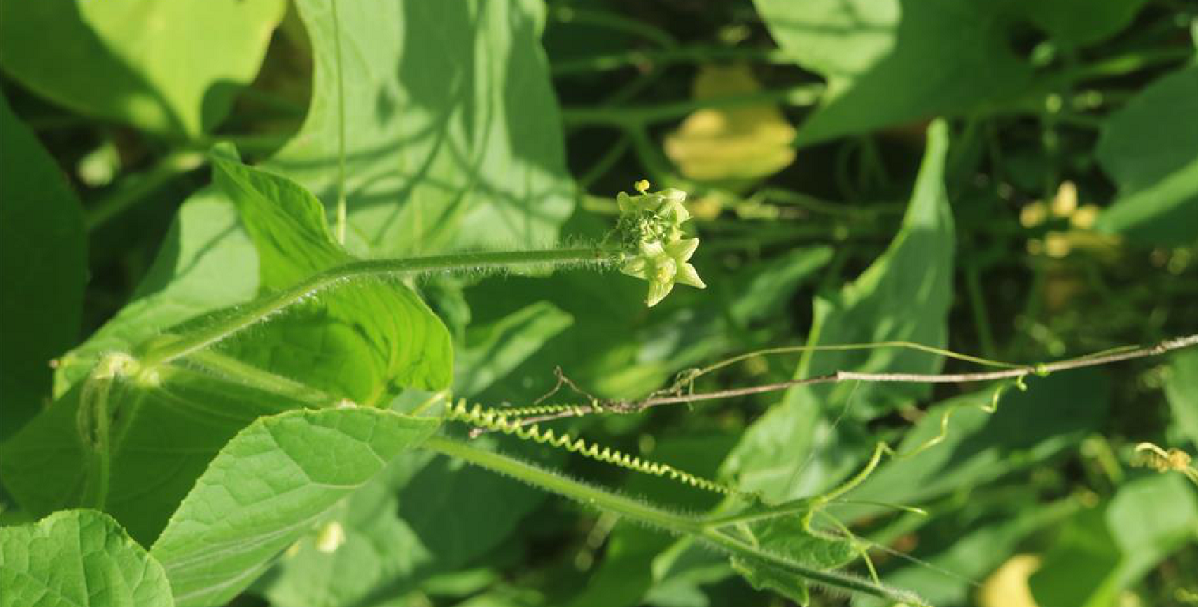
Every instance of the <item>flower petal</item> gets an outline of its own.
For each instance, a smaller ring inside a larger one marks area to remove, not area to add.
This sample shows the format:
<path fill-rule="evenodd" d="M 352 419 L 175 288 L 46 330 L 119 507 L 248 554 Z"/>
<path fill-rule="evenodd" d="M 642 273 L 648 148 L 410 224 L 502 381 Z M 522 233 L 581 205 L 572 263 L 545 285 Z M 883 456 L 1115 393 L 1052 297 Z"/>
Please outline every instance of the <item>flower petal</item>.
<path fill-rule="evenodd" d="M 674 259 L 680 262 L 686 262 L 691 258 L 699 245 L 699 239 L 697 238 L 679 240 L 665 245 L 665 249 L 667 254 Z"/>
<path fill-rule="evenodd" d="M 673 281 L 663 282 L 650 281 L 646 302 L 648 307 L 652 307 L 661 301 L 669 294 L 673 287 Z"/>
<path fill-rule="evenodd" d="M 679 267 L 675 279 L 677 283 L 685 284 L 696 288 L 705 289 L 706 285 L 699 276 L 695 267 L 688 263 L 682 263 Z"/>

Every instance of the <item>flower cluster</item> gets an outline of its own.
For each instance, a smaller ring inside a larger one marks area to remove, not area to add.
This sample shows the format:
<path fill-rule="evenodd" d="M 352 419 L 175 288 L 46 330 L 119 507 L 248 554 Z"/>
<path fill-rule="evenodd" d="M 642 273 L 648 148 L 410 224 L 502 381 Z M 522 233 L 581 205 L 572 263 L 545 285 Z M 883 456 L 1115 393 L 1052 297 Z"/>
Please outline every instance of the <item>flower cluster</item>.
<path fill-rule="evenodd" d="M 667 296 L 677 282 L 703 289 L 705 285 L 689 260 L 699 245 L 698 238 L 684 238 L 680 225 L 690 218 L 690 214 L 683 205 L 687 193 L 673 188 L 654 193 L 646 193 L 650 184 L 643 180 L 635 184 L 639 195 L 630 196 L 622 192 L 617 197 L 620 215 L 616 233 L 626 251 L 630 251 L 621 268 L 622 273 L 647 280 L 649 287 L 646 303 L 651 308 Z"/>

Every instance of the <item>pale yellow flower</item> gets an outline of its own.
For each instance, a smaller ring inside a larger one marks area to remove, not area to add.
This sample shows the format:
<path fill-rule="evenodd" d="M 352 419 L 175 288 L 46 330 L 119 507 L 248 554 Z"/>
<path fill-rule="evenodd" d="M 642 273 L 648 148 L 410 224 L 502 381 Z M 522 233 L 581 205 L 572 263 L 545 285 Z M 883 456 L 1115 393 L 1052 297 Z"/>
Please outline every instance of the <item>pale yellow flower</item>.
<path fill-rule="evenodd" d="M 659 242 L 646 243 L 642 245 L 639 254 L 626 261 L 621 271 L 626 274 L 647 280 L 650 284 L 646 302 L 649 307 L 656 305 L 671 292 L 675 284 L 680 283 L 702 289 L 706 287 L 693 265 L 688 263 L 700 243 L 697 238 L 678 240 L 664 245 Z"/>

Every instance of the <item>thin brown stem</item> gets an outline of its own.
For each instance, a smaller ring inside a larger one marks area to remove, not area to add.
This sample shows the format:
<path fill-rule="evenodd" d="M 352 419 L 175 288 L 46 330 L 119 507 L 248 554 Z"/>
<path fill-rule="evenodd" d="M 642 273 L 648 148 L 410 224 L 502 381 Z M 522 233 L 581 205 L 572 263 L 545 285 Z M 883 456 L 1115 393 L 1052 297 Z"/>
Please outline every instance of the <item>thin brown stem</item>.
<path fill-rule="evenodd" d="M 635 413 L 652 407 L 737 397 L 779 391 L 798 386 L 854 381 L 915 383 L 967 383 L 1007 379 L 1018 379 L 1032 375 L 1045 375 L 1055 372 L 1098 366 L 1134 359 L 1156 356 L 1169 352 L 1198 345 L 1198 334 L 1163 341 L 1154 346 L 1119 350 L 1062 361 L 995 371 L 951 374 L 877 373 L 865 373 L 850 371 L 839 371 L 828 374 L 749 387 L 683 395 L 653 396 L 638 400 L 608 400 L 536 416 L 526 417 L 514 422 L 520 425 L 529 425 L 558 419 L 602 412 Z"/>

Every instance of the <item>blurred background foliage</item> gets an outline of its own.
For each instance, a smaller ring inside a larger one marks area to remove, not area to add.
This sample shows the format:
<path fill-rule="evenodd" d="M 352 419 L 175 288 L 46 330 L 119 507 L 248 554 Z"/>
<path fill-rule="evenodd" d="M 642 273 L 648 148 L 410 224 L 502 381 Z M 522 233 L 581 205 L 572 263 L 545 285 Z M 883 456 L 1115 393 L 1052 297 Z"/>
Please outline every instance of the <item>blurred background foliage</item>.
<path fill-rule="evenodd" d="M 1044 361 L 1198 332 L 1198 4 L 1181 0 L 954 1 L 876 0 L 341 2 L 335 19 L 324 0 L 207 1 L 0 1 L 1 169 L 5 394 L 27 394 L 25 409 L 5 409 L 1 439 L 36 413 L 38 399 L 67 389 L 103 350 L 130 344 L 203 311 L 249 299 L 258 288 L 253 251 L 211 179 L 204 153 L 215 141 L 233 140 L 247 159 L 300 182 L 333 208 L 343 173 L 351 213 L 347 246 L 359 255 L 393 256 L 482 247 L 527 248 L 602 236 L 615 220 L 613 196 L 639 179 L 689 191 L 705 291 L 681 290 L 650 311 L 634 279 L 577 272 L 549 276 L 443 277 L 417 285 L 456 338 L 456 391 L 491 405 L 530 403 L 555 386 L 555 366 L 595 396 L 635 398 L 662 387 L 678 372 L 756 348 L 910 338 L 1012 363 Z M 1198 496 L 1185 479 L 1132 468 L 1132 447 L 1141 440 L 1193 450 L 1198 444 L 1198 353 L 1192 352 L 1038 379 L 1003 397 L 996 415 L 961 408 L 943 444 L 914 458 L 887 464 L 833 513 L 869 542 L 882 579 L 944 605 L 1135 606 L 1198 604 Z M 348 542 L 331 555 L 306 540 L 236 605 L 672 606 L 785 605 L 784 599 L 752 589 L 718 556 L 646 529 L 627 526 L 506 479 L 430 456 L 410 456 L 338 507 Z M 842 386 L 563 423 L 593 440 L 743 486 L 795 497 L 833 487 L 864 462 L 875 439 L 915 446 L 935 435 L 945 407 L 990 399 L 991 389 L 945 387 Z M 876 350 L 865 354 L 753 357 L 699 380 L 696 390 L 752 386 L 835 369 L 963 371 L 966 363 Z M 646 499 L 693 511 L 713 507 L 714 496 L 504 439 L 481 439 Z M 935 116 L 948 119 L 947 146 L 925 145 L 925 129 Z M 871 501 L 923 506 L 926 517 L 871 505 Z M 816 593 L 815 605 L 877 604 Z M 52 292 L 56 308 L 20 295 Z M 44 362 L 67 351 L 53 377 Z"/>

